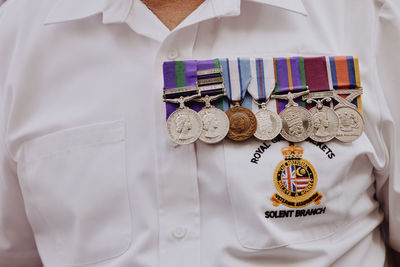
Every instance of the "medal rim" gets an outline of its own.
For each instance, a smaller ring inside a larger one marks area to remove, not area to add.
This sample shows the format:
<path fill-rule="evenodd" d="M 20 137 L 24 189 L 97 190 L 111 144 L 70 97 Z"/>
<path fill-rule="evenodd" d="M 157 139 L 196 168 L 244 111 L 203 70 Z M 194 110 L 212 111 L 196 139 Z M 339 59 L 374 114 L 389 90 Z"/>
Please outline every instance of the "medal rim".
<path fill-rule="evenodd" d="M 185 108 L 179 108 L 172 113 L 170 115 L 167 120 L 167 131 L 170 138 L 173 142 L 180 145 L 184 145 L 193 143 L 197 140 L 198 140 L 201 134 L 203 126 L 203 123 L 201 118 L 198 113 L 188 107 L 183 107 Z M 200 125 L 200 130 L 196 131 L 193 138 L 187 139 L 190 141 L 180 141 L 172 135 L 171 130 L 172 118 L 176 116 L 177 116 L 178 113 L 182 113 L 183 112 L 187 112 L 192 114 L 195 119 L 199 121 Z"/>
<path fill-rule="evenodd" d="M 255 131 L 254 136 L 258 139 L 262 141 L 268 141 L 273 139 L 279 135 L 282 129 L 282 120 L 280 116 L 276 113 L 268 109 L 260 109 L 255 115 L 257 122 L 256 133 Z M 277 122 L 278 122 L 279 126 L 275 128 L 274 135 L 271 136 L 273 137 L 268 137 L 266 138 L 259 133 L 258 128 L 259 124 L 257 118 L 258 118 L 257 115 L 264 112 L 266 112 L 273 115 Z"/>
<path fill-rule="evenodd" d="M 226 137 L 229 130 L 229 119 L 224 111 L 212 106 L 212 107 L 207 108 L 205 107 L 201 110 L 198 113 L 201 119 L 203 127 L 202 128 L 199 138 L 202 142 L 209 144 L 214 144 L 220 142 Z M 204 138 L 203 139 L 203 135 L 204 129 L 203 130 L 204 124 L 201 113 L 206 111 L 208 110 L 215 110 L 215 112 L 219 113 L 224 116 L 224 122 L 226 122 L 227 126 L 228 127 L 224 127 L 224 133 L 219 137 L 214 139 Z"/>
<path fill-rule="evenodd" d="M 280 118 L 281 116 L 282 122 L 282 128 L 280 133 L 287 141 L 294 142 L 301 142 L 305 140 L 309 137 L 310 137 L 310 133 L 312 130 L 313 126 L 311 114 L 306 108 L 299 106 L 293 106 L 286 108 L 279 113 Z M 298 138 L 291 135 L 287 133 L 286 132 L 283 126 L 283 124 L 285 120 L 283 119 L 281 114 L 289 112 L 290 109 L 294 109 L 301 110 L 302 113 L 308 114 L 309 127 L 306 129 L 304 138 Z"/>
<path fill-rule="evenodd" d="M 253 112 L 247 108 L 242 106 L 234 106 L 225 112 L 229 120 L 229 130 L 226 136 L 231 140 L 236 141 L 243 141 L 247 140 L 253 136 L 257 128 L 257 120 Z M 232 124 L 231 123 L 231 119 L 230 119 L 234 113 L 238 112 L 246 114 L 249 118 L 251 122 L 254 121 L 254 123 L 251 123 L 249 128 L 248 129 L 248 134 L 244 135 L 244 134 L 240 135 L 238 139 L 237 137 L 234 138 L 231 133 L 231 128 Z"/>

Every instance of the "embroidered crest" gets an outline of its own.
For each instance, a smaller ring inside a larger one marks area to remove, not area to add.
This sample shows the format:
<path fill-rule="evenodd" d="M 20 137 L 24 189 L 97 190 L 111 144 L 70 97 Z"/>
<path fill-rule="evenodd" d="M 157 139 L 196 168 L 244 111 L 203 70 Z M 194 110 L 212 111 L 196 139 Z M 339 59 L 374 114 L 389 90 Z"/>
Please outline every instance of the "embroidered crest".
<path fill-rule="evenodd" d="M 281 151 L 285 159 L 278 164 L 274 172 L 274 183 L 278 193 L 276 193 L 270 198 L 274 206 L 278 206 L 282 204 L 288 207 L 297 208 L 306 206 L 312 203 L 319 204 L 323 196 L 318 191 L 314 192 L 318 181 L 316 172 L 311 163 L 304 159 L 302 159 L 304 149 L 300 146 L 292 146 L 282 148 Z"/>

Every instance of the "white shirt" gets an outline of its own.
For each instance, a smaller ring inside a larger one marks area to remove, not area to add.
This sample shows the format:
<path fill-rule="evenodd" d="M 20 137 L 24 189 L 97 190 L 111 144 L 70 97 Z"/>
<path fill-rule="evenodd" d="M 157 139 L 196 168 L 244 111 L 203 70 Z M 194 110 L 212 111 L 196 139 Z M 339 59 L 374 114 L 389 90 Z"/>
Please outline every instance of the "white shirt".
<path fill-rule="evenodd" d="M 389 235 L 387 240 L 394 249 L 400 251 L 400 193 L 397 137 L 394 132 L 394 119 L 399 122 L 398 87 L 400 77 L 397 72 L 400 55 L 397 51 L 400 40 L 399 10 L 394 1 L 330 0 L 207 0 L 171 32 L 138 0 L 72 0 L 50 1 L 9 0 L 0 8 L 0 266 L 136 266 L 184 267 L 329 266 L 383 266 L 385 261 L 385 245 L 379 229 L 385 213 Z M 303 158 L 313 165 L 318 176 L 317 190 L 323 195 L 320 205 L 313 203 L 298 210 L 282 206 L 274 207 L 270 199 L 277 191 L 273 181 L 274 169 L 282 159 L 281 149 L 289 144 L 283 141 L 264 145 L 255 138 L 239 144 L 226 140 L 216 145 L 208 145 L 199 141 L 190 145 L 174 145 L 167 136 L 162 98 L 162 63 L 167 60 L 208 59 L 223 57 L 300 56 L 341 55 L 358 56 L 360 61 L 365 131 L 359 139 L 351 143 L 331 141 L 319 147 L 309 142 L 298 143 L 304 150 Z M 309 210 L 318 208 L 321 214 L 299 217 L 265 218 L 265 211 Z M 257 164 L 250 162 L 261 145 L 269 148 L 263 150 Z"/>

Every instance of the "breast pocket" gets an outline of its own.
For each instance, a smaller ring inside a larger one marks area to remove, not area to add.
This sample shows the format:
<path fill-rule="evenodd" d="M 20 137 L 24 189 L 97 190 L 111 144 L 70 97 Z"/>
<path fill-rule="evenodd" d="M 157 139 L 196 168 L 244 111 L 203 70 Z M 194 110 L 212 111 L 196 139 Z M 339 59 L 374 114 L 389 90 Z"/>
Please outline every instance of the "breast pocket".
<path fill-rule="evenodd" d="M 342 194 L 346 181 L 345 175 L 340 176 L 341 169 L 332 170 L 335 159 L 329 159 L 327 152 L 328 148 L 323 151 L 312 143 L 304 142 L 297 146 L 297 156 L 290 159 L 285 157 L 284 149 L 290 149 L 287 142 L 269 143 L 252 140 L 245 143 L 234 143 L 230 141 L 225 141 L 224 145 L 228 187 L 238 240 L 243 247 L 251 249 L 268 249 L 325 238 L 335 233 L 340 226 L 344 223 L 347 210 Z"/>
<path fill-rule="evenodd" d="M 19 177 L 29 220 L 32 226 L 39 250 L 44 262 L 50 265 L 82 265 L 105 260 L 119 255 L 128 249 L 131 239 L 131 218 L 129 198 L 127 184 L 125 146 L 125 127 L 123 121 L 114 121 L 64 130 L 40 137 L 24 144 L 22 156 L 19 165 Z"/>

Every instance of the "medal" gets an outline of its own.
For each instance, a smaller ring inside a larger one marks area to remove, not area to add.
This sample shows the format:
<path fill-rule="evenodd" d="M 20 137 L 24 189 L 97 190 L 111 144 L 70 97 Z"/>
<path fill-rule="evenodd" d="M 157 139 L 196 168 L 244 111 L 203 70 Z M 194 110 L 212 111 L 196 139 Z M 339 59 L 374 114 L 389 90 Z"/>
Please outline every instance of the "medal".
<path fill-rule="evenodd" d="M 282 120 L 282 127 L 281 134 L 287 141 L 294 142 L 299 142 L 303 141 L 309 137 L 311 133 L 312 129 L 312 120 L 310 112 L 306 109 L 297 105 L 294 101 L 292 107 L 289 103 L 287 106 L 279 115 Z M 307 93 L 307 91 L 301 93 Z"/>
<path fill-rule="evenodd" d="M 163 68 L 164 74 L 164 102 L 166 102 L 167 126 L 167 131 L 170 138 L 173 142 L 180 145 L 194 143 L 199 137 L 202 130 L 202 121 L 198 113 L 186 106 L 185 103 L 201 96 L 197 87 L 197 62 L 192 60 L 193 61 L 178 61 L 164 62 Z M 180 104 L 177 109 L 176 104 Z"/>
<path fill-rule="evenodd" d="M 282 129 L 280 133 L 287 141 L 294 142 L 302 142 L 310 136 L 312 129 L 312 121 L 310 112 L 293 100 L 309 93 L 306 86 L 304 64 L 304 58 L 300 57 L 294 57 L 292 58 L 274 58 L 275 71 L 277 79 L 277 83 L 274 90 L 275 94 L 270 97 L 278 100 L 278 110 L 280 111 L 279 115 L 282 120 Z M 283 100 L 289 102 L 285 105 Z"/>
<path fill-rule="evenodd" d="M 227 80 L 224 77 L 227 97 L 234 106 L 226 111 L 229 121 L 229 130 L 227 136 L 230 139 L 234 141 L 243 141 L 248 139 L 253 136 L 257 128 L 257 121 L 255 115 L 247 108 L 240 106 L 240 102 L 244 99 L 246 92 L 251 80 L 250 61 L 249 59 L 240 59 L 231 60 L 225 59 L 220 59 L 220 62 L 223 68 L 224 76 Z"/>
<path fill-rule="evenodd" d="M 226 111 L 226 115 L 228 116 L 230 125 L 229 130 L 227 136 L 230 139 L 234 141 L 244 141 L 248 139 L 253 136 L 256 130 L 257 124 L 256 118 L 254 114 L 248 109 L 244 107 L 239 106 L 239 104 L 233 107 Z"/>
<path fill-rule="evenodd" d="M 184 98 L 182 97 L 178 100 L 180 104 L 180 107 L 170 115 L 167 121 L 167 127 L 168 133 L 172 141 L 180 145 L 193 143 L 199 138 L 202 131 L 202 120 L 198 113 L 189 108 L 184 106 L 184 102 L 189 100 L 189 98 Z M 165 101 L 171 101 L 170 99 Z"/>
<path fill-rule="evenodd" d="M 338 132 L 336 136 L 337 139 L 343 142 L 351 142 L 355 140 L 360 137 L 363 131 L 364 126 L 363 119 L 360 113 L 354 108 L 348 107 L 342 106 L 344 107 L 335 108 L 335 111 L 339 119 L 339 127 Z"/>
<path fill-rule="evenodd" d="M 361 96 L 362 92 L 360 77 L 358 58 L 354 57 L 329 57 L 329 61 L 331 69 L 331 74 L 333 86 L 335 90 L 333 97 L 337 103 L 334 108 L 335 111 L 339 118 L 339 129 L 336 138 L 343 142 L 352 142 L 362 135 L 364 124 L 362 116 L 362 111 Z"/>
<path fill-rule="evenodd" d="M 229 120 L 226 114 L 222 111 L 210 105 L 208 107 L 206 103 L 206 107 L 202 109 L 199 113 L 203 123 L 203 128 L 202 132 L 200 136 L 200 140 L 206 143 L 212 144 L 217 143 L 223 140 L 227 134 L 229 130 Z"/>
<path fill-rule="evenodd" d="M 311 114 L 313 127 L 310 137 L 313 140 L 319 142 L 326 142 L 331 140 L 337 135 L 338 131 L 339 119 L 336 113 L 330 108 L 323 105 L 323 101 L 331 102 L 331 99 L 327 97 L 320 100 L 316 100 L 311 98 L 307 99 L 307 103 L 315 102 L 317 105 L 309 110 Z"/>
<path fill-rule="evenodd" d="M 271 140 L 278 136 L 281 131 L 282 127 L 282 121 L 278 114 L 277 114 L 266 108 L 266 103 L 264 104 L 263 102 L 262 108 L 255 114 L 257 121 L 257 129 L 255 133 L 254 132 L 254 136 L 260 140 Z"/>
<path fill-rule="evenodd" d="M 227 134 L 229 129 L 229 120 L 226 113 L 210 104 L 212 102 L 226 95 L 224 85 L 224 81 L 222 75 L 222 70 L 219 66 L 219 60 L 211 61 L 207 60 L 205 61 L 199 61 L 198 66 L 199 71 L 197 73 L 199 90 L 202 97 L 196 100 L 197 101 L 206 103 L 205 105 L 198 113 L 202 120 L 203 126 L 201 134 L 199 138 L 202 141 L 209 144 L 217 143 L 223 140 Z"/>
<path fill-rule="evenodd" d="M 267 97 L 266 91 L 272 92 L 275 86 L 275 77 L 272 59 L 266 59 L 258 58 L 251 61 L 251 70 L 253 79 L 256 78 L 256 82 L 253 81 L 249 86 L 247 90 L 252 97 L 257 106 L 261 106 L 261 109 L 256 112 L 257 128 L 254 136 L 260 140 L 265 141 L 274 139 L 280 132 L 282 128 L 282 121 L 278 114 L 268 109 L 267 108 L 267 104 L 270 99 L 270 93 Z"/>

